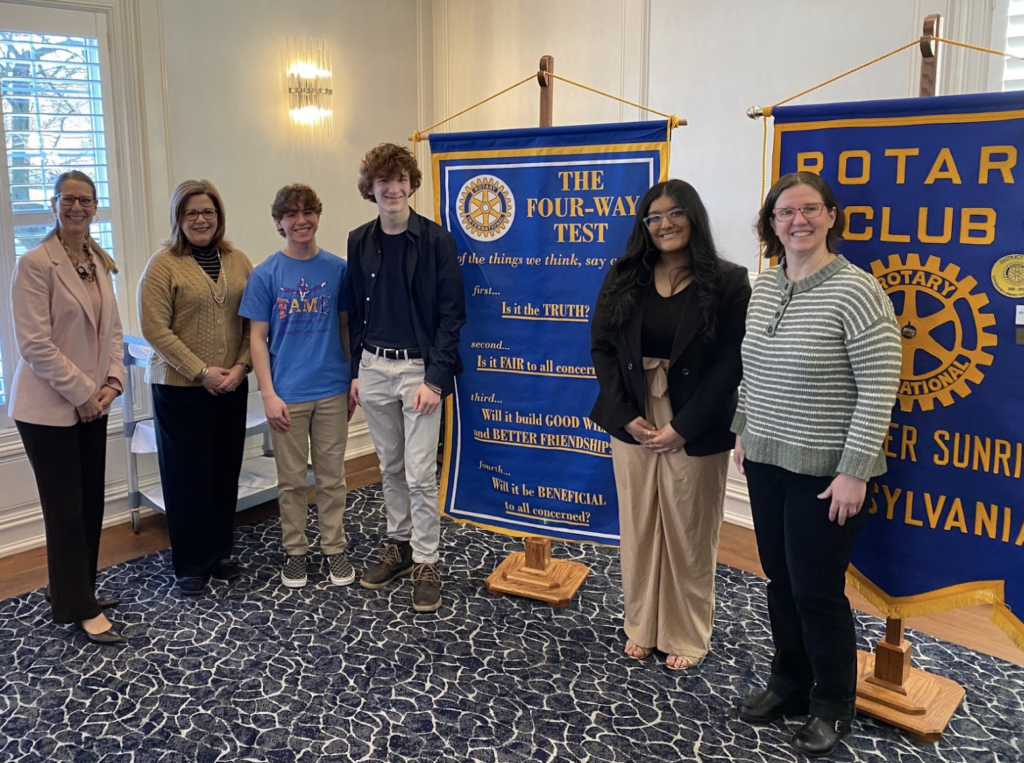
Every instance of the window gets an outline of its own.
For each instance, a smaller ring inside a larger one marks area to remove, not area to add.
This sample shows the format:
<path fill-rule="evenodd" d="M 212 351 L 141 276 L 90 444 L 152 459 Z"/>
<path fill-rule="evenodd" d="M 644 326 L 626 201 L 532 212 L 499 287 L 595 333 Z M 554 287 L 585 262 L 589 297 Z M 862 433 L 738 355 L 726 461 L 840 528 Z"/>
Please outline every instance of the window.
<path fill-rule="evenodd" d="M 3 136 L 5 149 L 0 161 L 7 187 L 0 190 L 5 209 L 0 210 L 0 220 L 6 221 L 8 212 L 11 226 L 3 226 L 4 231 L 13 231 L 13 238 L 0 243 L 0 271 L 5 277 L 0 299 L 0 395 L 0 405 L 6 406 L 9 386 L 17 360 L 12 327 L 3 324 L 9 323 L 8 286 L 17 258 L 41 242 L 52 228 L 51 198 L 54 182 L 61 173 L 74 169 L 83 171 L 95 181 L 99 201 L 91 233 L 98 243 L 113 254 L 115 246 L 111 209 L 111 191 L 100 59 L 100 38 L 0 29 L 0 132 Z"/>
<path fill-rule="evenodd" d="M 1007 19 L 1005 47 L 1006 52 L 1016 56 L 1024 56 L 1024 0 L 1009 0 L 1007 12 Z M 1024 61 L 1007 58 L 1003 75 L 1003 91 L 1024 90 Z"/>

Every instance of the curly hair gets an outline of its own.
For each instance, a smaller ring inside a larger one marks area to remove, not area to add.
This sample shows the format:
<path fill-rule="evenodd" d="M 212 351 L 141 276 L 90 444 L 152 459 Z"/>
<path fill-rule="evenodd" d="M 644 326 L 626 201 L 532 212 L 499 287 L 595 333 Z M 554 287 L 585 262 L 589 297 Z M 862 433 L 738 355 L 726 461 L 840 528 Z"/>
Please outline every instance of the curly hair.
<path fill-rule="evenodd" d="M 378 179 L 388 180 L 400 177 L 404 174 L 408 175 L 412 192 L 416 191 L 421 185 L 422 175 L 414 156 L 408 149 L 394 144 L 383 143 L 367 152 L 360 165 L 357 187 L 363 198 L 369 201 L 376 201 L 373 192 L 373 182 Z"/>
<path fill-rule="evenodd" d="M 306 184 L 295 183 L 283 187 L 277 193 L 271 207 L 271 213 L 275 224 L 280 223 L 285 214 L 302 209 L 313 212 L 319 216 L 322 212 L 322 202 L 314 190 Z M 281 236 L 285 236 L 284 230 L 278 225 L 278 231 Z"/>

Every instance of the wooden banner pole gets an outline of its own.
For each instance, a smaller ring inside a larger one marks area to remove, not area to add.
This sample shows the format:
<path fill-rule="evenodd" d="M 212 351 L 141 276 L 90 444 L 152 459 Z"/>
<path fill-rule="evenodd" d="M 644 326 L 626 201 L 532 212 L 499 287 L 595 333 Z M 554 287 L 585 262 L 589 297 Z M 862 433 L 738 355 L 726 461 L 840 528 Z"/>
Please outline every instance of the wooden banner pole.
<path fill-rule="evenodd" d="M 956 682 L 912 667 L 911 646 L 904 638 L 904 625 L 901 619 L 887 618 L 885 637 L 877 643 L 874 654 L 858 652 L 857 710 L 863 713 L 905 730 L 913 737 L 924 742 L 934 742 L 939 739 L 965 695 L 965 690 Z M 922 59 L 918 97 L 934 96 L 937 92 L 939 76 L 937 47 L 934 37 L 941 37 L 941 15 L 933 14 L 926 17 L 920 44 Z"/>
<path fill-rule="evenodd" d="M 493 595 L 500 596 L 506 593 L 544 601 L 554 608 L 562 608 L 567 606 L 589 573 L 589 567 L 581 563 L 554 559 L 551 555 L 551 540 L 546 538 L 530 537 L 525 540 L 525 552 L 512 552 L 486 579 L 487 590 Z M 539 127 L 553 127 L 553 96 L 554 78 L 546 75 L 554 72 L 554 56 L 544 55 L 540 59 L 537 77 L 540 88 Z"/>
<path fill-rule="evenodd" d="M 553 91 L 555 79 L 546 75 L 554 72 L 554 60 L 552 55 L 543 55 L 540 60 L 537 77 L 540 87 L 539 127 L 553 127 Z"/>

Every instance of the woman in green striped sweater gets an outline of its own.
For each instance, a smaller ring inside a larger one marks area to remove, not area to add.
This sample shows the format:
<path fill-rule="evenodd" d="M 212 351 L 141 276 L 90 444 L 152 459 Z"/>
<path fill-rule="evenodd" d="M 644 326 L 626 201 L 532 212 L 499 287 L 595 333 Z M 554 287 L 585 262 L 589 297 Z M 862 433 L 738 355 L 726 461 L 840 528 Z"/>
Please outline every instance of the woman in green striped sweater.
<path fill-rule="evenodd" d="M 780 265 L 763 272 L 754 283 L 742 349 L 744 375 L 734 422 L 736 467 L 746 475 L 761 563 L 768 578 L 768 602 L 775 652 L 766 690 L 752 694 L 739 702 L 739 716 L 751 722 L 769 722 L 786 715 L 810 714 L 810 720 L 793 736 L 794 747 L 811 756 L 828 755 L 850 730 L 855 707 L 856 659 L 854 624 L 845 589 L 845 574 L 861 524 L 868 481 L 886 471 L 883 446 L 899 381 L 902 345 L 892 306 L 878 283 L 835 251 L 845 227 L 844 214 L 828 184 L 815 174 L 803 172 L 782 176 L 771 189 L 759 214 L 757 229 L 769 257 L 780 257 Z"/>

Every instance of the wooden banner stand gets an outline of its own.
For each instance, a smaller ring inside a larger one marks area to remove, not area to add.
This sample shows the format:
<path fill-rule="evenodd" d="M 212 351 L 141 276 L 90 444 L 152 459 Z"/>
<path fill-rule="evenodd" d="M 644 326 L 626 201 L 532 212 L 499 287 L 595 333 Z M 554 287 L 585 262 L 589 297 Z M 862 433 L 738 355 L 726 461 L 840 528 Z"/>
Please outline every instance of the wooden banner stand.
<path fill-rule="evenodd" d="M 874 654 L 858 651 L 858 678 L 856 707 L 858 711 L 904 730 L 918 741 L 932 743 L 939 739 L 965 695 L 965 690 L 954 681 L 911 667 L 911 645 L 903 638 L 904 628 L 902 619 L 888 618 L 886 622 L 886 635 L 877 645 Z M 935 96 L 938 80 L 938 59 L 934 38 L 940 36 L 941 16 L 934 14 L 926 17 L 921 42 L 922 61 L 919 96 Z"/>
<path fill-rule="evenodd" d="M 509 555 L 491 574 L 486 580 L 488 591 L 493 595 L 513 594 L 546 602 L 553 608 L 563 608 L 567 606 L 589 573 L 589 568 L 583 563 L 551 559 L 551 540 L 532 536 L 525 541 L 525 552 L 515 552 Z"/>
<path fill-rule="evenodd" d="M 493 595 L 511 594 L 544 601 L 554 608 L 562 608 L 567 606 L 589 573 L 589 567 L 581 563 L 551 558 L 551 540 L 532 536 L 525 541 L 525 552 L 513 552 L 496 568 L 486 580 L 487 589 Z M 540 88 L 540 127 L 550 127 L 553 123 L 553 93 L 554 79 L 545 74 L 554 71 L 554 61 L 552 56 L 546 55 L 540 59 L 538 77 Z"/>
<path fill-rule="evenodd" d="M 877 644 L 874 655 L 858 651 L 858 678 L 856 708 L 860 712 L 905 730 L 918 741 L 932 743 L 938 740 L 965 696 L 965 690 L 953 680 L 931 674 L 911 666 L 911 645 L 903 637 L 904 627 L 901 619 L 888 618 L 886 622 L 886 636 Z"/>

